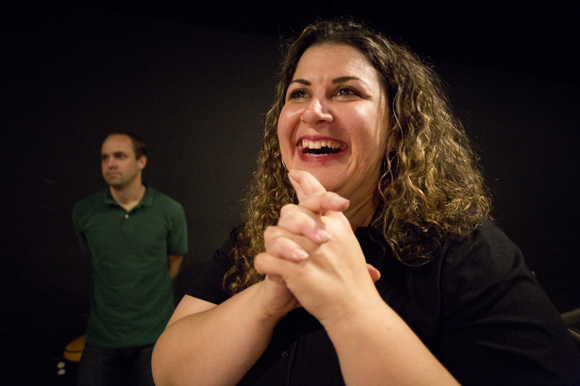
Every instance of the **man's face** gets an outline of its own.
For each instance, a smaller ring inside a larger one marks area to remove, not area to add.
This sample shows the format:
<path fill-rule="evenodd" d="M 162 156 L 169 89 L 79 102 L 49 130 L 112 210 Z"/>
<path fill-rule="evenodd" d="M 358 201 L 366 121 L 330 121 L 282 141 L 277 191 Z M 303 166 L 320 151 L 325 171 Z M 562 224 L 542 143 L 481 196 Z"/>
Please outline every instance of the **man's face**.
<path fill-rule="evenodd" d="M 146 162 L 146 158 L 143 154 L 138 160 L 136 158 L 131 138 L 125 135 L 119 135 L 115 134 L 107 137 L 102 146 L 101 155 L 101 159 L 102 173 L 105 180 L 109 185 L 115 188 L 120 189 L 127 187 L 138 178 L 140 183 L 141 172 L 145 166 Z"/>

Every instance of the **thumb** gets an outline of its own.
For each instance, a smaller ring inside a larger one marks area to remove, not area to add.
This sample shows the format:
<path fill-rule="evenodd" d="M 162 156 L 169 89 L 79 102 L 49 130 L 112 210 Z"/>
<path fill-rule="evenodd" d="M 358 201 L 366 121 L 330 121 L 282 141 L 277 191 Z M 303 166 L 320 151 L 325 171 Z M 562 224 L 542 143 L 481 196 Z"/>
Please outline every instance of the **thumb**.
<path fill-rule="evenodd" d="M 320 192 L 325 192 L 326 190 L 321 184 L 313 175 L 306 171 L 302 171 L 294 169 L 289 171 L 289 178 L 297 194 L 298 200 L 301 201 L 306 197 L 315 193 Z"/>
<path fill-rule="evenodd" d="M 367 264 L 367 268 L 371 278 L 373 282 L 375 282 L 379 280 L 381 276 L 380 272 L 373 266 L 371 264 Z"/>

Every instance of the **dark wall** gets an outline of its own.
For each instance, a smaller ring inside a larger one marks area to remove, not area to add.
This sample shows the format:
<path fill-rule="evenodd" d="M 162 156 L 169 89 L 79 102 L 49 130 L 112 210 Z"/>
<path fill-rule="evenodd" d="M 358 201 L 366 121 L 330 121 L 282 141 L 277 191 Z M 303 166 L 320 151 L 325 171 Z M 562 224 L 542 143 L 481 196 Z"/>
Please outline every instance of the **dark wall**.
<path fill-rule="evenodd" d="M 61 356 L 64 345 L 84 331 L 88 308 L 89 258 L 80 254 L 71 221 L 71 212 L 75 202 L 105 187 L 101 174 L 99 157 L 101 143 L 109 131 L 127 130 L 139 133 L 150 146 L 143 181 L 183 203 L 188 223 L 189 250 L 175 284 L 177 297 L 181 298 L 188 284 L 229 234 L 229 229 L 238 223 L 239 202 L 251 176 L 260 144 L 264 115 L 272 101 L 278 50 L 278 39 L 142 18 L 93 12 L 64 14 L 48 11 L 23 13 L 0 33 L 2 46 L 2 122 L 0 147 L 3 203 L 0 210 L 2 222 L 1 247 L 0 314 L 2 318 L 0 349 L 8 362 L 17 365 L 33 358 L 34 366 L 26 366 L 26 373 L 2 373 L 1 377 L 27 384 L 32 372 L 57 374 L 52 359 Z M 34 360 L 39 356 L 44 359 L 40 368 Z"/>
<path fill-rule="evenodd" d="M 526 73 L 517 71 L 450 65 L 441 66 L 439 73 L 450 83 L 450 93 L 456 111 L 480 154 L 486 180 L 493 196 L 495 221 L 522 250 L 526 261 L 560 312 L 580 307 L 580 262 L 577 245 L 580 226 L 577 221 L 580 205 L 576 197 L 580 179 L 580 159 L 577 149 L 580 139 L 580 101 L 578 85 L 550 82 Z"/>
<path fill-rule="evenodd" d="M 101 142 L 109 131 L 129 130 L 139 133 L 149 145 L 149 158 L 143 180 L 184 204 L 189 227 L 190 249 L 174 288 L 179 299 L 239 219 L 239 201 L 252 173 L 262 133 L 264 116 L 273 97 L 279 37 L 241 32 L 140 15 L 38 6 L 13 8 L 3 16 L 0 32 L 0 169 L 3 202 L 0 208 L 0 352 L 7 369 L 0 377 L 0 384 L 48 384 L 68 381 L 56 376 L 55 361 L 61 356 L 64 345 L 84 331 L 88 309 L 87 295 L 90 273 L 88 258 L 80 254 L 72 227 L 71 212 L 75 202 L 104 187 L 98 158 Z M 421 53 L 432 58 L 436 70 L 447 83 L 454 111 L 461 118 L 481 157 L 487 181 L 493 194 L 497 222 L 520 247 L 543 287 L 561 312 L 580 307 L 580 265 L 576 248 L 579 225 L 575 220 L 580 208 L 576 196 L 580 166 L 577 151 L 580 116 L 579 85 L 561 76 L 546 77 L 544 72 L 458 56 L 452 46 L 444 48 L 425 30 L 426 42 L 417 45 Z M 401 29 L 397 39 L 421 42 Z M 480 36 L 470 47 L 470 52 L 477 52 L 477 44 L 486 44 Z"/>

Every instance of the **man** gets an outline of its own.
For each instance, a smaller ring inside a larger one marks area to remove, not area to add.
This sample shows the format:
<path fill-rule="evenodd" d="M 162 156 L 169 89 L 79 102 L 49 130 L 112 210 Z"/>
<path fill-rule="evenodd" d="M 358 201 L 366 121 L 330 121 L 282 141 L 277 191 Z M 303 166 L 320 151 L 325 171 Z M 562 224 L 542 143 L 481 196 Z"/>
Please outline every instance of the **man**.
<path fill-rule="evenodd" d="M 102 173 L 108 188 L 77 203 L 73 212 L 74 226 L 83 252 L 91 254 L 92 264 L 91 308 L 86 335 L 86 345 L 78 368 L 78 385 L 153 385 L 150 363 L 153 346 L 174 311 L 172 282 L 179 270 L 183 255 L 187 252 L 187 232 L 184 211 L 179 203 L 142 183 L 142 172 L 147 162 L 144 142 L 132 133 L 109 134 L 102 145 L 101 156 Z"/>

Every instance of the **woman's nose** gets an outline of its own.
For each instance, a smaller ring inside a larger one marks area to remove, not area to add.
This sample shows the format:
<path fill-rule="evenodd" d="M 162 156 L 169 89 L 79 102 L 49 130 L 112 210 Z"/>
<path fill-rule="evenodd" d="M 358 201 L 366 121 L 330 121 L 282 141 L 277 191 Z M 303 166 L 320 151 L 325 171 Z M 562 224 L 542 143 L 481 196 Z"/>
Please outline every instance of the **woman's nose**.
<path fill-rule="evenodd" d="M 326 100 L 321 98 L 313 98 L 306 107 L 302 115 L 302 121 L 307 124 L 313 127 L 321 123 L 327 123 L 333 121 L 333 116 L 328 109 L 328 105 Z"/>

